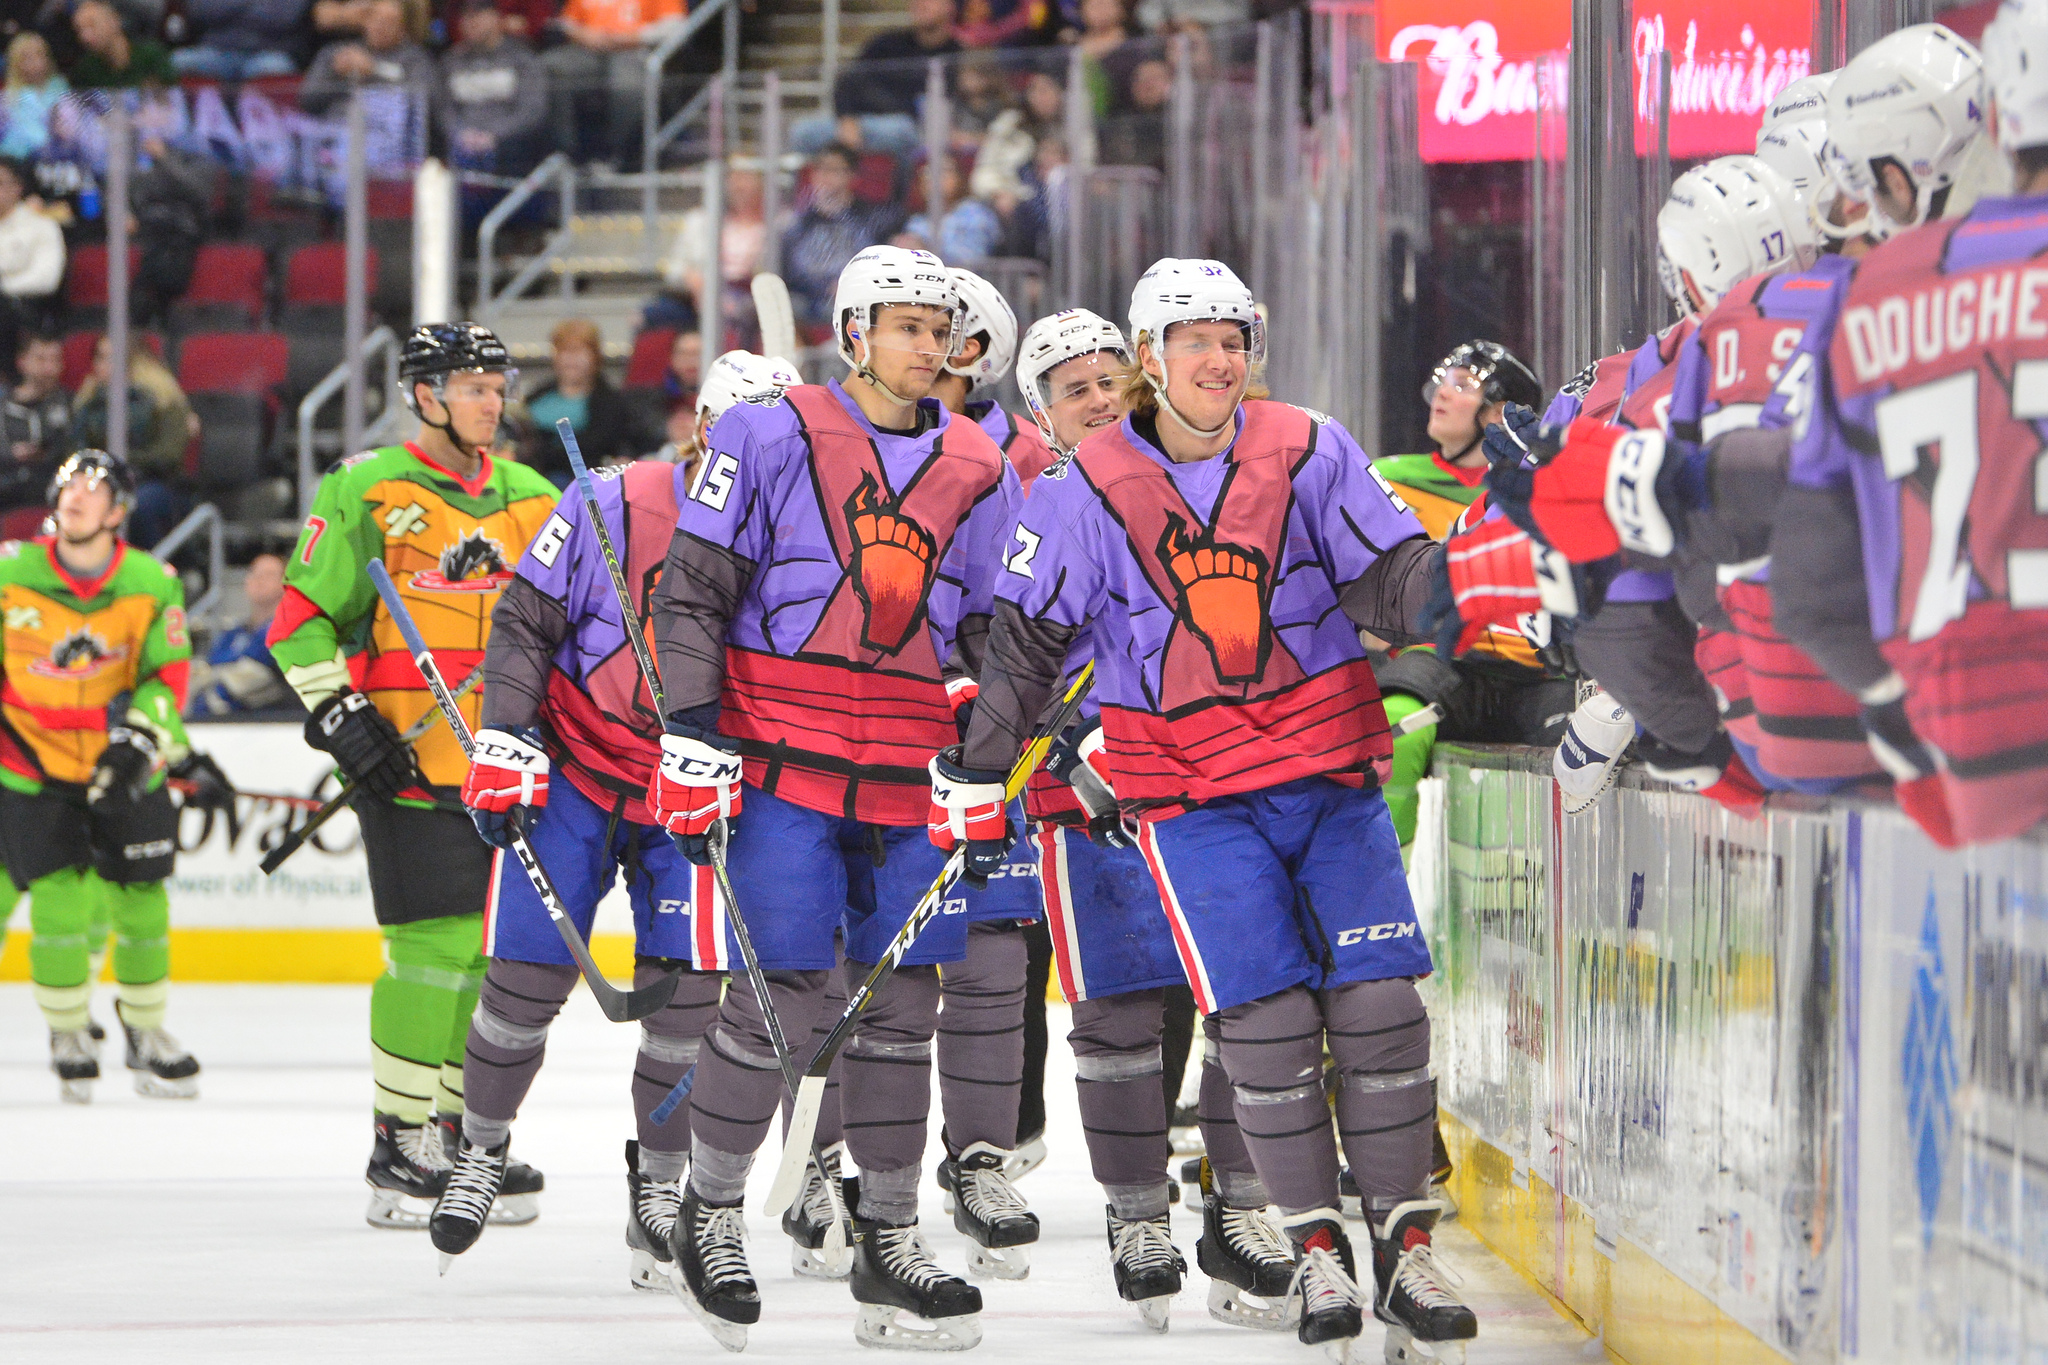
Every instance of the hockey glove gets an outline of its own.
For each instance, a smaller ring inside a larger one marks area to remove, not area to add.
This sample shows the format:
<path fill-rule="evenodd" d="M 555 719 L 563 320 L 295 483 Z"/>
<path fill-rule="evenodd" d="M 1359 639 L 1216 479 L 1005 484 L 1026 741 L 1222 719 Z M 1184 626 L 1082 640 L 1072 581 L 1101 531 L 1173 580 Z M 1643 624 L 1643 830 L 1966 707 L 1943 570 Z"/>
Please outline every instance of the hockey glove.
<path fill-rule="evenodd" d="M 475 733 L 470 766 L 460 797 L 483 840 L 494 847 L 509 848 L 516 833 L 530 832 L 547 804 L 550 764 L 537 730 L 529 727 L 513 732 L 488 727 Z"/>
<path fill-rule="evenodd" d="M 941 750 L 928 764 L 932 787 L 928 832 L 933 844 L 949 853 L 964 844 L 966 856 L 963 875 L 970 886 L 980 890 L 1003 863 L 1016 838 L 1008 818 L 1004 773 L 970 769 L 961 766 L 962 747 L 957 745 Z"/>
<path fill-rule="evenodd" d="M 183 805 L 190 809 L 233 813 L 237 793 L 226 775 L 209 755 L 190 751 L 183 760 L 170 768 L 170 775 L 189 786 L 183 797 Z"/>
<path fill-rule="evenodd" d="M 307 745 L 330 755 L 351 784 L 377 800 L 392 801 L 418 781 L 411 752 L 392 725 L 362 692 L 346 689 L 329 697 L 313 710 L 304 727 Z"/>
<path fill-rule="evenodd" d="M 1536 439 L 1541 426 L 1540 418 L 1531 408 L 1518 404 L 1509 404 L 1504 408 L 1501 421 L 1487 426 L 1483 432 L 1482 447 L 1490 468 L 1520 468 L 1534 461 L 1531 443 Z"/>
<path fill-rule="evenodd" d="M 93 769 L 86 796 L 88 806 L 97 811 L 115 810 L 131 804 L 143 796 L 163 766 L 155 738 L 148 730 L 118 725 L 108 730 L 108 741 Z"/>
<path fill-rule="evenodd" d="M 1539 463 L 1534 468 L 1496 464 L 1489 470 L 1488 485 L 1493 500 L 1507 516 L 1578 565 L 1604 559 L 1623 549 L 1662 559 L 1676 548 L 1676 531 L 1667 505 L 1679 502 L 1682 453 L 1655 430 L 1633 430 L 1581 418 L 1562 431 L 1546 427 L 1534 443 Z"/>
<path fill-rule="evenodd" d="M 1895 672 L 1863 692 L 1860 720 L 1873 753 L 1894 779 L 1894 795 L 1899 806 L 1937 845 L 1947 850 L 1961 847 L 1946 801 L 1939 754 L 1916 735 L 1904 710 L 1904 680 Z"/>
<path fill-rule="evenodd" d="M 1683 755 L 1646 736 L 1638 751 L 1650 776 L 1684 790 L 1711 798 L 1742 818 L 1754 819 L 1762 814 L 1766 793 L 1734 749 L 1730 738 L 1723 731 L 1698 755 Z"/>
<path fill-rule="evenodd" d="M 1051 745 L 1044 762 L 1048 771 L 1069 785 L 1088 818 L 1088 838 L 1099 846 L 1121 849 L 1135 847 L 1135 840 L 1125 826 L 1108 771 L 1100 715 L 1075 724 Z"/>
<path fill-rule="evenodd" d="M 1446 658 L 1467 653 L 1491 628 L 1520 633 L 1541 611 L 1569 619 L 1597 611 L 1613 569 L 1607 566 L 1578 570 L 1509 521 L 1498 517 L 1448 539 L 1420 625 Z"/>
<path fill-rule="evenodd" d="M 971 724 L 975 702 L 978 696 L 978 682 L 973 678 L 962 676 L 947 680 L 945 685 L 949 704 L 953 712 L 958 737 L 964 744 Z"/>
<path fill-rule="evenodd" d="M 712 731 L 700 730 L 687 734 L 665 734 L 661 741 L 661 759 L 650 779 L 646 801 L 656 823 L 665 827 L 678 847 L 695 866 L 707 866 L 712 862 L 707 833 L 719 819 L 730 821 L 741 812 L 743 765 L 735 742 Z"/>

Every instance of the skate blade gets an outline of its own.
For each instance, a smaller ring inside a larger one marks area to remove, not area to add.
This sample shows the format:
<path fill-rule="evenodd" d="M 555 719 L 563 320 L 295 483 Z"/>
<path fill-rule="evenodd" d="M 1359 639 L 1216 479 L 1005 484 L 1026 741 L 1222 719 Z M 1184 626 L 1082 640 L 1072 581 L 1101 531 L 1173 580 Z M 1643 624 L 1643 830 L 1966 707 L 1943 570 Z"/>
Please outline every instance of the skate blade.
<path fill-rule="evenodd" d="M 501 1195 L 494 1202 L 486 1220 L 490 1225 L 519 1226 L 529 1224 L 539 1217 L 538 1194 Z"/>
<path fill-rule="evenodd" d="M 1465 1365 L 1467 1341 L 1461 1340 L 1425 1341 L 1416 1339 L 1409 1330 L 1403 1327 L 1387 1325 L 1384 1361 L 1388 1365 Z"/>
<path fill-rule="evenodd" d="M 852 1249 L 844 1245 L 843 1237 L 837 1240 L 838 1246 L 835 1252 L 834 1239 L 828 1237 L 826 1246 L 814 1249 L 792 1241 L 791 1268 L 800 1277 L 825 1280 L 842 1281 L 848 1279 L 855 1259 Z"/>
<path fill-rule="evenodd" d="M 437 1253 L 438 1259 L 438 1276 L 444 1277 L 455 1260 L 455 1255 L 444 1251 Z"/>
<path fill-rule="evenodd" d="M 1267 1303 L 1221 1280 L 1211 1279 L 1208 1299 L 1208 1314 L 1219 1322 L 1258 1330 L 1291 1331 L 1298 1321 L 1299 1299 L 1290 1296 L 1275 1304 Z"/>
<path fill-rule="evenodd" d="M 374 1229 L 417 1231 L 427 1228 L 435 1201 L 371 1185 L 371 1196 L 365 1215 L 366 1222 Z"/>
<path fill-rule="evenodd" d="M 686 1277 L 677 1266 L 668 1279 L 673 1292 L 682 1302 L 691 1315 L 722 1348 L 731 1353 L 745 1352 L 749 1325 L 729 1321 L 718 1317 L 704 1308 L 689 1290 Z"/>
<path fill-rule="evenodd" d="M 164 1079 L 146 1071 L 135 1073 L 134 1088 L 138 1095 L 149 1098 L 180 1099 L 193 1099 L 198 1097 L 199 1091 L 196 1077 L 177 1079 Z"/>
<path fill-rule="evenodd" d="M 1173 1295 L 1162 1295 L 1157 1297 L 1133 1301 L 1145 1326 L 1154 1332 L 1163 1334 L 1169 1331 Z"/>
<path fill-rule="evenodd" d="M 1003 1174 L 1013 1183 L 1032 1172 L 1046 1160 L 1049 1151 L 1043 1137 L 1035 1138 L 1016 1149 L 1004 1163 Z"/>
<path fill-rule="evenodd" d="M 978 1314 L 967 1314 L 926 1320 L 890 1305 L 860 1303 L 855 1326 L 855 1337 L 861 1345 L 882 1349 L 940 1351 L 964 1351 L 978 1346 L 983 1338 Z"/>
<path fill-rule="evenodd" d="M 76 1079 L 68 1080 L 60 1079 L 60 1101 L 69 1104 L 90 1104 L 93 1096 L 92 1086 L 93 1082 L 88 1079 Z"/>
<path fill-rule="evenodd" d="M 669 1264 L 656 1259 L 650 1252 L 634 1249 L 631 1254 L 631 1263 L 629 1271 L 629 1282 L 632 1288 L 638 1291 L 666 1294 L 671 1291 Z"/>
<path fill-rule="evenodd" d="M 984 1247 L 974 1242 L 970 1238 L 968 1242 L 968 1261 L 970 1273 L 998 1280 L 1020 1281 L 1028 1278 L 1031 1269 L 1028 1246 L 1016 1246 L 1000 1248 Z"/>

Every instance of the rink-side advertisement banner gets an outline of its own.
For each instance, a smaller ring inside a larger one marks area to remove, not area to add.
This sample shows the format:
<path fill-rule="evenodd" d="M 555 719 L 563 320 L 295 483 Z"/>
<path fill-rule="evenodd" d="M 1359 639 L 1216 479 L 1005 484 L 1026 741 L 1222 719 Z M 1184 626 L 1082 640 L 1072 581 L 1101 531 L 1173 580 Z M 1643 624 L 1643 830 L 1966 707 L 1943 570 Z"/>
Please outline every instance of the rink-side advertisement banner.
<path fill-rule="evenodd" d="M 1539 104 L 1543 110 L 1547 155 L 1561 158 L 1572 19 L 1569 0 L 1379 0 L 1377 11 L 1383 58 L 1419 63 L 1420 145 L 1426 163 L 1529 160 L 1536 153 Z M 1673 157 L 1693 158 L 1752 151 L 1762 112 L 1779 91 L 1812 71 L 1813 0 L 1762 6 L 1731 6 L 1704 0 L 1635 0 L 1631 40 L 1636 92 L 1635 145 L 1640 155 L 1656 151 L 1660 52 L 1672 57 L 1670 148 Z"/>

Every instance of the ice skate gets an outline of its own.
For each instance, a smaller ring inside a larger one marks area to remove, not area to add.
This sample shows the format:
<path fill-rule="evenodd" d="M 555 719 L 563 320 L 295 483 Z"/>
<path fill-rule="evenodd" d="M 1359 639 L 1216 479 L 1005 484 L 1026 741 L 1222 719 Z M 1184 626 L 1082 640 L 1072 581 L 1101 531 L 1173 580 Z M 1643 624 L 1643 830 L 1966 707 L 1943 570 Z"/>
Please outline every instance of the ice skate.
<path fill-rule="evenodd" d="M 1013 1151 L 1008 1154 L 1004 1164 L 1003 1175 L 1013 1183 L 1029 1174 L 1045 1161 L 1048 1151 L 1043 1130 L 1019 1141 Z"/>
<path fill-rule="evenodd" d="M 1228 1207 L 1214 1187 L 1214 1178 L 1204 1158 L 1199 1183 L 1203 1200 L 1203 1231 L 1197 1243 L 1197 1264 L 1211 1280 L 1208 1302 L 1210 1316 L 1221 1322 L 1268 1330 L 1281 1330 L 1293 1325 L 1291 1287 L 1296 1263 L 1288 1240 L 1266 1219 L 1263 1209 L 1239 1209 Z"/>
<path fill-rule="evenodd" d="M 1169 1215 L 1163 1213 L 1151 1219 L 1124 1220 L 1116 1216 L 1112 1207 L 1106 1207 L 1108 1238 L 1111 1250 L 1113 1275 L 1119 1296 L 1137 1307 L 1146 1325 L 1158 1333 L 1168 1331 L 1172 1299 L 1179 1293 L 1187 1263 L 1171 1242 Z"/>
<path fill-rule="evenodd" d="M 159 1026 L 139 1028 L 127 1023 L 121 1003 L 115 1004 L 126 1036 L 126 1068 L 135 1073 L 134 1084 L 137 1095 L 155 1098 L 197 1098 L 200 1064 L 176 1040 Z"/>
<path fill-rule="evenodd" d="M 99 1079 L 100 1071 L 96 1048 L 87 1029 L 53 1030 L 50 1035 L 51 1065 L 60 1082 L 60 1099 L 66 1103 L 84 1104 L 92 1101 L 92 1084 Z"/>
<path fill-rule="evenodd" d="M 1441 1213 L 1434 1201 L 1416 1200 L 1399 1204 L 1373 1224 L 1373 1247 L 1376 1282 L 1375 1314 L 1387 1327 L 1386 1362 L 1390 1365 L 1415 1365 L 1419 1362 L 1465 1362 L 1465 1343 L 1477 1336 L 1476 1316 L 1451 1290 L 1463 1279 L 1434 1256 L 1430 1234 Z"/>
<path fill-rule="evenodd" d="M 365 1178 L 372 1194 L 365 1216 L 368 1223 L 375 1228 L 415 1230 L 425 1228 L 446 1183 L 452 1165 L 432 1124 L 406 1124 L 392 1114 L 379 1114 L 374 1117 L 375 1139 Z"/>
<path fill-rule="evenodd" d="M 1442 1135 L 1440 1123 L 1433 1134 L 1433 1151 L 1432 1168 L 1429 1178 L 1429 1197 L 1441 1206 L 1438 1222 L 1454 1221 L 1458 1215 L 1458 1207 L 1448 1185 L 1455 1168 Z"/>
<path fill-rule="evenodd" d="M 969 1238 L 969 1263 L 971 1272 L 999 1279 L 1020 1280 L 1029 1276 L 1030 1264 L 1026 1246 L 1038 1239 L 1041 1226 L 1003 1172 L 1010 1155 L 986 1142 L 976 1142 L 957 1158 L 948 1157 L 939 1167 L 939 1178 L 950 1194 L 954 1227 Z"/>
<path fill-rule="evenodd" d="M 822 1176 L 814 1159 L 807 1167 L 801 1195 L 783 1215 L 782 1228 L 792 1240 L 792 1270 L 801 1277 L 844 1280 L 852 1271 L 853 1252 L 846 1236 L 846 1211 L 841 1195 L 840 1169 L 844 1143 L 837 1143 L 822 1152 L 827 1167 Z"/>
<path fill-rule="evenodd" d="M 670 1233 L 671 1287 L 697 1320 L 726 1351 L 739 1352 L 746 1348 L 747 1328 L 760 1320 L 760 1297 L 744 1252 L 745 1223 L 741 1204 L 715 1205 L 706 1202 L 685 1184 L 680 1206 Z"/>
<path fill-rule="evenodd" d="M 1564 736 L 1553 755 L 1553 772 L 1558 783 L 1562 808 L 1568 814 L 1578 814 L 1590 809 L 1611 786 L 1625 762 L 1636 735 L 1636 725 L 1629 712 L 1604 691 L 1596 689 L 1580 698 Z"/>
<path fill-rule="evenodd" d="M 628 1219 L 625 1236 L 631 1255 L 629 1281 L 635 1290 L 667 1293 L 673 1260 L 669 1241 L 682 1201 L 680 1181 L 659 1182 L 642 1175 L 639 1168 L 639 1143 L 629 1138 L 624 1146 L 628 1175 Z"/>
<path fill-rule="evenodd" d="M 431 1239 L 440 1256 L 439 1272 L 444 1276 L 454 1257 L 467 1251 L 478 1239 L 505 1177 L 510 1139 L 489 1149 L 465 1140 L 428 1224 Z"/>
<path fill-rule="evenodd" d="M 518 1226 L 534 1222 L 539 1216 L 538 1195 L 545 1190 L 545 1176 L 529 1164 L 508 1158 L 504 1177 L 497 1197 L 486 1220 L 489 1225 Z M 452 1165 L 460 1154 L 461 1142 L 461 1114 L 441 1114 L 435 1120 L 448 1162 Z"/>
<path fill-rule="evenodd" d="M 858 1342 L 871 1347 L 918 1350 L 967 1350 L 979 1344 L 982 1335 L 978 1315 L 982 1306 L 980 1289 L 941 1269 L 916 1224 L 895 1226 L 855 1217 L 854 1222 L 856 1247 L 850 1286 L 858 1307 L 854 1333 Z"/>
<path fill-rule="evenodd" d="M 1335 1365 L 1345 1365 L 1363 1328 L 1365 1297 L 1356 1280 L 1351 1246 L 1336 1209 L 1319 1209 L 1287 1219 L 1287 1229 L 1300 1253 L 1288 1294 L 1288 1312 L 1295 1322 L 1298 1338 L 1305 1345 L 1320 1346 Z"/>

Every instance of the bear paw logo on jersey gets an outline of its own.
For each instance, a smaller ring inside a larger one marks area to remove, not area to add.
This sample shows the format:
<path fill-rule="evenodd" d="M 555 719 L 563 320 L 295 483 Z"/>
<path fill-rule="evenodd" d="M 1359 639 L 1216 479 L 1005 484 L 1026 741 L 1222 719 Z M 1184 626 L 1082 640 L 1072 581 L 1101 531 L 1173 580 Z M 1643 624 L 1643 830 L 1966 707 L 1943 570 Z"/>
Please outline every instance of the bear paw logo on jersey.
<path fill-rule="evenodd" d="M 92 677 L 108 666 L 126 659 L 127 649 L 123 646 L 110 646 L 106 640 L 88 627 L 81 626 L 69 632 L 57 641 L 46 658 L 33 660 L 28 666 L 30 673 L 41 677 L 74 681 Z"/>
<path fill-rule="evenodd" d="M 466 533 L 458 542 L 442 550 L 437 569 L 416 572 L 410 579 L 411 586 L 423 591 L 438 592 L 486 592 L 500 590 L 513 577 L 501 547 L 479 528 Z"/>
<path fill-rule="evenodd" d="M 924 613 L 925 596 L 936 562 L 935 543 L 931 534 L 901 511 L 900 500 L 886 500 L 872 475 L 866 475 L 844 506 L 852 541 L 850 572 L 863 609 L 862 646 L 888 653 L 895 653 L 906 641 Z"/>
<path fill-rule="evenodd" d="M 1168 512 L 1158 554 L 1172 576 L 1178 600 L 1177 614 L 1206 646 L 1221 682 L 1252 683 L 1262 678 L 1272 643 L 1265 607 L 1271 574 L 1266 556 L 1259 551 L 1217 541 L 1209 529 L 1191 536 L 1186 522 L 1176 513 Z"/>

